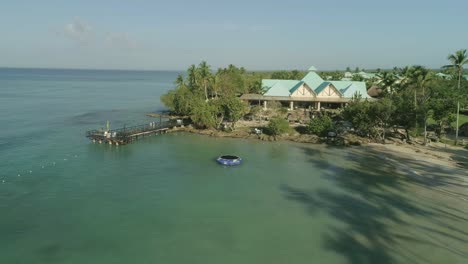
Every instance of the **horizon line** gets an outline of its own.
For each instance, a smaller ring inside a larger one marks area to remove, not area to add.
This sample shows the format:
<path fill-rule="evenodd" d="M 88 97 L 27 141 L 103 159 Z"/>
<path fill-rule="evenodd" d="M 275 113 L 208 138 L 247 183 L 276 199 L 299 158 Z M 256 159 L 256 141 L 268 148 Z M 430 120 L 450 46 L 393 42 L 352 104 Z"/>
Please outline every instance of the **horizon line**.
<path fill-rule="evenodd" d="M 0 66 L 0 70 L 1 69 L 40 70 L 76 70 L 87 71 L 85 70 L 92 71 L 129 71 L 152 72 L 184 72 L 188 70 L 186 69 L 133 69 L 111 68 L 94 68 L 66 67 L 62 68 L 56 67 L 27 67 L 17 66 L 13 67 L 7 66 Z M 268 72 L 291 71 L 295 70 L 300 71 L 307 72 L 307 69 L 299 69 L 272 69 L 252 70 L 246 69 L 247 72 Z M 383 71 L 387 71 L 392 70 L 396 67 L 398 68 L 400 67 L 395 66 L 390 68 L 370 68 L 368 69 L 359 67 L 359 71 L 376 71 L 379 69 Z M 322 70 L 317 70 L 317 72 L 333 72 L 337 71 L 342 72 L 340 71 L 346 72 L 346 68 L 344 69 Z M 427 69 L 432 70 L 442 70 L 442 67 L 438 68 L 434 68 L 426 67 Z M 350 72 L 355 72 L 355 68 L 353 69 L 351 68 Z M 407 66 L 416 66 L 417 64 L 412 65 Z M 238 66 L 234 65 L 237 67 L 244 67 L 242 66 Z M 217 69 L 221 67 L 216 67 Z M 215 69 L 212 70 L 215 71 Z"/>

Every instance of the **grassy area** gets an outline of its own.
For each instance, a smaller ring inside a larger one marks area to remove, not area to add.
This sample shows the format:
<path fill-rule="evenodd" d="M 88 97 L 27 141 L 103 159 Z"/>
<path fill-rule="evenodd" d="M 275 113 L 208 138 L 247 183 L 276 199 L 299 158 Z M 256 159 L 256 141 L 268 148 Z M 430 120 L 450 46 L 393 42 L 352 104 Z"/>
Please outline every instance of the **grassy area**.
<path fill-rule="evenodd" d="M 461 115 L 460 113 L 459 120 L 459 125 L 461 125 L 467 122 L 468 122 L 468 115 Z M 452 125 L 455 126 L 456 124 L 456 120 Z"/>
<path fill-rule="evenodd" d="M 459 126 L 460 126 L 465 123 L 468 122 L 468 115 L 464 115 L 460 114 L 459 119 Z M 435 121 L 431 118 L 428 119 L 428 124 L 435 124 Z M 456 125 L 456 121 L 455 121 L 451 123 L 452 127 L 455 127 Z"/>

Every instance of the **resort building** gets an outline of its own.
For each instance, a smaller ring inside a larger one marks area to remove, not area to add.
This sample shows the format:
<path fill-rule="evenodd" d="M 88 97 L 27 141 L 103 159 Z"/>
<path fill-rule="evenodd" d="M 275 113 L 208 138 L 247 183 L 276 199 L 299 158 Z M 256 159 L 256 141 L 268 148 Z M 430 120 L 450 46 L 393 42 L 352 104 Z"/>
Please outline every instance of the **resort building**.
<path fill-rule="evenodd" d="M 317 69 L 311 66 L 306 75 L 302 80 L 284 80 L 266 79 L 262 80 L 262 87 L 265 92 L 262 94 L 245 94 L 240 97 L 251 104 L 262 104 L 267 110 L 269 101 L 277 101 L 288 107 L 292 110 L 299 107 L 312 109 L 333 108 L 338 108 L 343 106 L 355 96 L 359 96 L 364 99 L 372 99 L 367 93 L 365 82 L 349 81 L 341 81 L 323 80 L 317 73 Z"/>
<path fill-rule="evenodd" d="M 450 80 L 452 79 L 454 75 L 446 74 L 445 74 L 441 72 L 440 72 L 435 75 L 438 77 L 446 80 Z M 468 75 L 464 75 L 461 77 L 465 79 L 468 80 Z"/>
<path fill-rule="evenodd" d="M 361 71 L 357 73 L 345 72 L 344 74 L 344 78 L 343 78 L 340 80 L 346 81 L 350 81 L 355 76 L 359 76 L 366 80 L 369 79 L 375 78 L 377 75 L 374 73 L 369 73 L 362 71 Z"/>
<path fill-rule="evenodd" d="M 452 75 L 441 73 L 443 72 L 440 72 L 435 75 L 438 77 L 446 80 L 450 80 L 452 79 Z"/>

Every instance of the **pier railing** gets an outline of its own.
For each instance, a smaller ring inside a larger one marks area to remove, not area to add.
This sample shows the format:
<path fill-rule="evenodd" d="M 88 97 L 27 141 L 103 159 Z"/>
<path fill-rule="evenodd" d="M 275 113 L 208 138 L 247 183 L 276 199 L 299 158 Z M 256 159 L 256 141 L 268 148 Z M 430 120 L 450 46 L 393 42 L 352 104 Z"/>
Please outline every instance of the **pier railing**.
<path fill-rule="evenodd" d="M 104 142 L 120 144 L 126 144 L 134 140 L 140 136 L 148 135 L 164 131 L 170 128 L 172 128 L 177 125 L 172 121 L 165 121 L 161 122 L 152 122 L 147 124 L 108 130 L 102 129 L 92 130 L 86 131 L 86 137 L 94 141 Z"/>

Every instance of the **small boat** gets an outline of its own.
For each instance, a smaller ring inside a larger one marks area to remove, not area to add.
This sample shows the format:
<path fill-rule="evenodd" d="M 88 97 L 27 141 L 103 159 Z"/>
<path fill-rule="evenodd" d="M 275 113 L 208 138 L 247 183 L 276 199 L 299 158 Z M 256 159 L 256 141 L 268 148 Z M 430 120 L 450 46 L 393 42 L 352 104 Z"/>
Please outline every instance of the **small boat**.
<path fill-rule="evenodd" d="M 242 162 L 242 158 L 238 157 L 239 156 L 229 155 L 225 155 L 218 157 L 216 160 L 219 164 L 229 166 L 233 166 L 240 165 Z"/>

